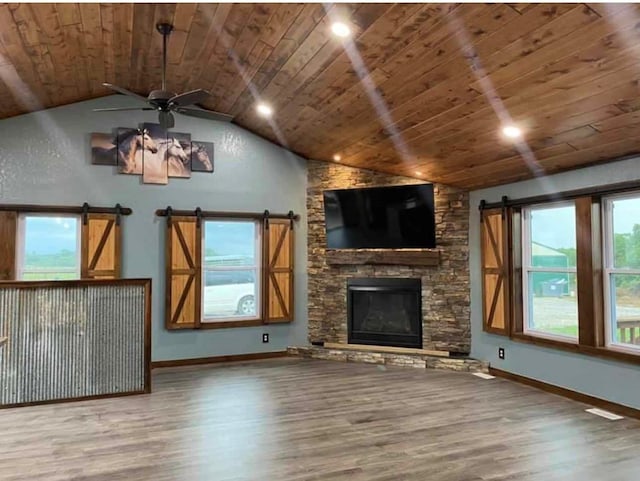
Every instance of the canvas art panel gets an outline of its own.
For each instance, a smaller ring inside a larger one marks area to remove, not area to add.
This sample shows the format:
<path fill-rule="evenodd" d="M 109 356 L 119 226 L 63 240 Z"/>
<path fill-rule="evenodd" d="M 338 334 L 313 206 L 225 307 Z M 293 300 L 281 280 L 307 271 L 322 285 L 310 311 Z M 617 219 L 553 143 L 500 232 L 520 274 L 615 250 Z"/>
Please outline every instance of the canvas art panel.
<path fill-rule="evenodd" d="M 213 161 L 214 163 L 214 145 L 212 142 L 192 141 L 191 144 L 191 170 L 194 172 L 207 172 L 212 173 L 214 170 Z"/>
<path fill-rule="evenodd" d="M 149 143 L 149 148 L 144 148 L 140 153 L 141 157 L 140 160 L 143 166 L 143 183 L 148 184 L 155 184 L 166 185 L 168 182 L 168 169 L 166 153 L 167 151 L 167 131 L 158 124 L 150 123 L 143 123 L 142 128 L 143 132 L 146 132 L 145 143 Z"/>
<path fill-rule="evenodd" d="M 173 132 L 166 130 L 156 123 L 144 123 L 138 128 L 121 127 L 114 129 L 113 134 L 101 133 L 92 133 L 90 137 L 91 157 L 91 164 L 117 166 L 118 173 L 129 175 L 141 175 L 143 183 L 166 185 L 170 178 L 191 178 L 191 172 L 203 172 L 212 173 L 214 169 L 214 146 L 213 142 L 192 141 L 190 133 Z"/>
<path fill-rule="evenodd" d="M 190 155 L 191 149 L 191 135 L 187 133 L 168 132 L 167 139 L 167 145 L 166 154 L 169 172 L 169 177 L 174 178 L 191 178 L 191 159 Z"/>
<path fill-rule="evenodd" d="M 117 165 L 117 153 L 113 135 L 105 133 L 92 133 L 90 141 L 91 149 L 91 163 L 97 165 L 108 165 L 113 166 Z"/>
<path fill-rule="evenodd" d="M 141 129 L 135 128 L 117 128 L 117 158 L 118 172 L 123 174 L 138 175 L 142 175 L 143 168 L 142 161 L 142 152 L 144 148 L 152 151 L 157 150 L 157 146 L 152 142 L 147 133 Z"/>

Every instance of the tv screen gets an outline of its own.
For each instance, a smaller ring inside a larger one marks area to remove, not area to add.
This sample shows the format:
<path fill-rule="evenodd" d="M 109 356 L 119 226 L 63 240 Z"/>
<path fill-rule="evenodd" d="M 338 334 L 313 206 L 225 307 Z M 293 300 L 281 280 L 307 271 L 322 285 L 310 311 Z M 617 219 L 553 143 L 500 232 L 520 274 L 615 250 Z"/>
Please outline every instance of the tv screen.
<path fill-rule="evenodd" d="M 334 249 L 379 248 L 431 248 L 436 247 L 433 184 L 395 186 L 323 191 L 327 248 Z"/>

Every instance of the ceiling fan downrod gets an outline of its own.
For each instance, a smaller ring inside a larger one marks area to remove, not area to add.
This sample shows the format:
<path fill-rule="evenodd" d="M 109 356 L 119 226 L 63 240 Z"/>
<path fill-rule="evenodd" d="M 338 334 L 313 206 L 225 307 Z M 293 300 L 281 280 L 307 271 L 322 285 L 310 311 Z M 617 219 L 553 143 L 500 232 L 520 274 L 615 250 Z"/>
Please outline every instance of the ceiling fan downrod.
<path fill-rule="evenodd" d="M 163 57 L 162 80 L 162 90 L 166 92 L 166 75 L 167 53 L 167 43 L 168 37 L 171 33 L 173 29 L 173 25 L 166 23 L 158 23 L 156 26 L 157 31 L 163 36 Z"/>

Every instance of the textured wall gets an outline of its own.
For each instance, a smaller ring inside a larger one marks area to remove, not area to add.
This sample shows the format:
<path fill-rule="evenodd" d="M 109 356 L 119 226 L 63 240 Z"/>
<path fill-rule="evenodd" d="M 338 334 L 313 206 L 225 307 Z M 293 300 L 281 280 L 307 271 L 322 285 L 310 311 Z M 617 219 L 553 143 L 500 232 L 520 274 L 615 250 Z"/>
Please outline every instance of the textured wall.
<path fill-rule="evenodd" d="M 484 199 L 489 202 L 499 201 L 503 195 L 515 198 L 563 191 L 640 179 L 640 159 L 636 158 L 615 163 L 583 169 L 547 177 L 471 192 L 470 197 L 470 264 L 471 282 L 472 357 L 488 361 L 494 367 L 587 394 L 640 409 L 640 366 L 615 362 L 543 347 L 514 342 L 501 336 L 489 334 L 482 331 L 482 287 L 479 213 L 477 208 L 480 200 Z M 502 361 L 497 355 L 498 346 L 506 349 L 506 358 Z"/>
<path fill-rule="evenodd" d="M 120 203 L 133 209 L 133 214 L 123 220 L 123 277 L 149 277 L 153 279 L 153 360 L 178 359 L 282 350 L 305 342 L 307 332 L 306 295 L 306 161 L 234 125 L 177 116 L 175 132 L 190 132 L 194 139 L 215 142 L 215 174 L 197 173 L 190 179 L 173 179 L 165 186 L 141 184 L 140 177 L 115 174 L 113 167 L 90 165 L 89 133 L 94 132 L 109 132 L 116 126 L 135 126 L 142 122 L 157 122 L 154 112 L 92 113 L 91 108 L 134 106 L 136 101 L 120 96 L 112 96 L 0 121 L 0 203 L 62 204 L 79 205 L 86 201 L 93 205 L 113 205 Z M 193 209 L 197 206 L 207 210 L 287 212 L 291 209 L 302 216 L 296 227 L 295 322 L 291 324 L 215 330 L 170 332 L 164 329 L 164 248 L 165 220 L 155 217 L 154 210 L 168 206 L 180 209 Z M 270 332 L 270 344 L 261 343 L 261 332 Z"/>
<path fill-rule="evenodd" d="M 308 176 L 307 215 L 308 219 L 309 341 L 347 342 L 346 280 L 351 277 L 420 277 L 422 281 L 423 348 L 463 352 L 469 352 L 471 340 L 470 335 L 468 252 L 468 222 L 469 210 L 467 194 L 452 188 L 440 185 L 434 185 L 435 196 L 437 244 L 440 251 L 440 265 L 436 267 L 396 266 L 330 266 L 325 263 L 325 237 L 322 191 L 328 189 L 414 183 L 418 180 L 316 161 L 308 161 Z"/>

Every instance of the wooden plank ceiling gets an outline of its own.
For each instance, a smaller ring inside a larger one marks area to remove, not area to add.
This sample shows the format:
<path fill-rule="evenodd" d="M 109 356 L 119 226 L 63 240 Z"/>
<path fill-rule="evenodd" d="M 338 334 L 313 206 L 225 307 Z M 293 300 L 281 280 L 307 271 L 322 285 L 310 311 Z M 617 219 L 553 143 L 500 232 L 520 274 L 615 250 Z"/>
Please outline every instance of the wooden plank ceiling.
<path fill-rule="evenodd" d="M 0 118 L 109 94 L 100 82 L 110 82 L 142 94 L 159 87 L 161 76 L 161 38 L 153 28 L 158 21 L 170 21 L 176 28 L 169 41 L 169 89 L 179 92 L 202 87 L 213 93 L 205 107 L 233 114 L 238 124 L 309 158 L 331 161 L 338 154 L 341 163 L 437 181 L 469 189 L 494 185 L 610 160 L 640 151 L 640 64 L 640 7 L 633 5 L 565 4 L 346 4 L 327 7 L 317 4 L 0 4 L 0 110 Z M 501 124 L 512 121 L 524 129 L 524 142 L 509 142 L 499 135 Z M 347 42 L 331 35 L 330 26 L 335 17 L 348 21 L 354 32 Z M 255 95 L 274 106 L 272 123 L 255 114 Z"/>

